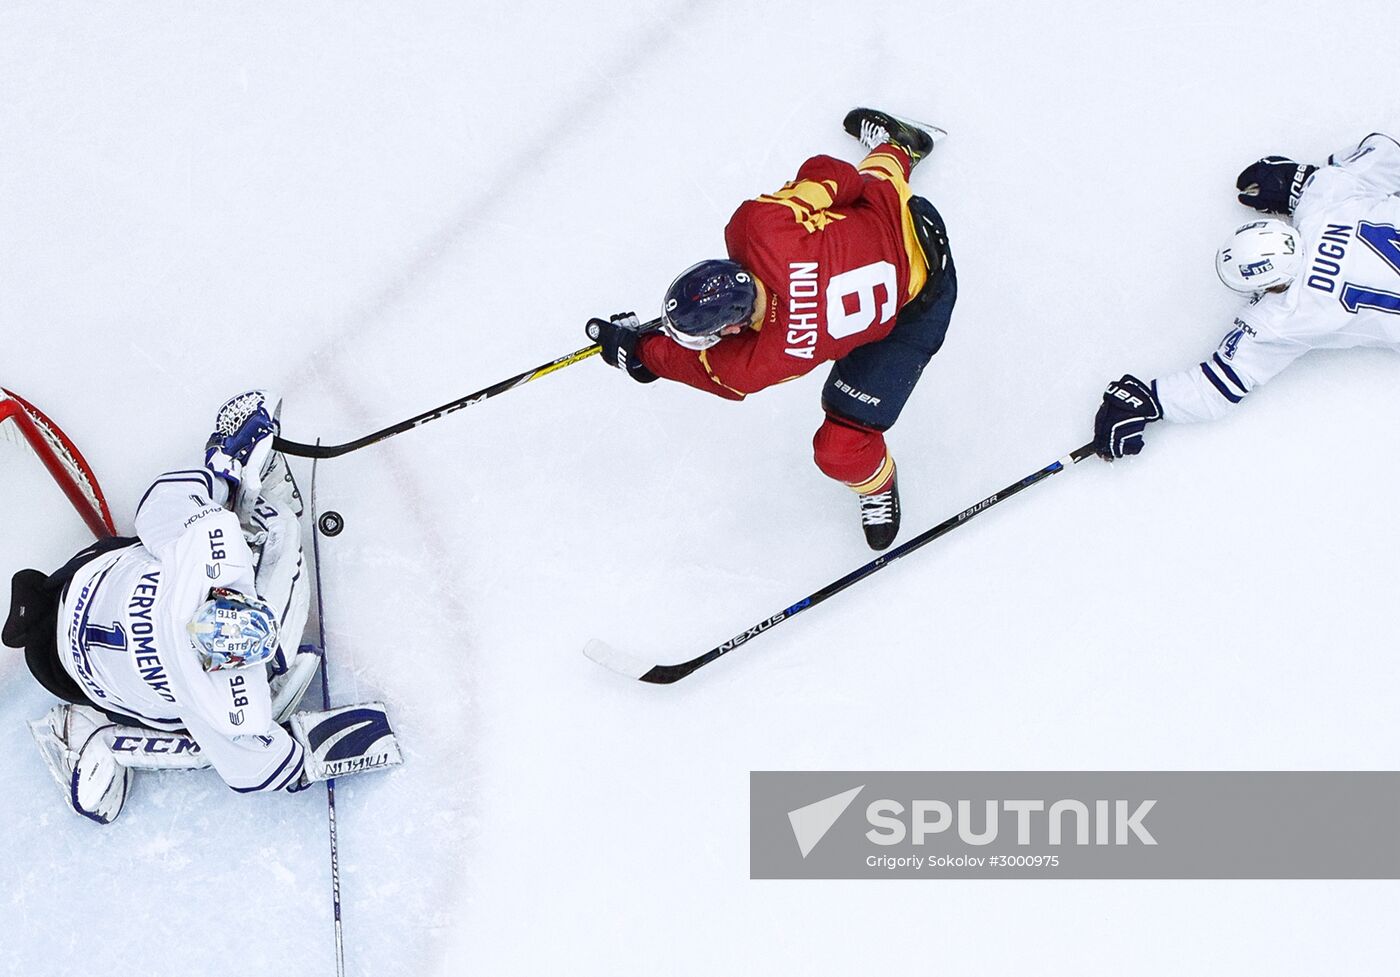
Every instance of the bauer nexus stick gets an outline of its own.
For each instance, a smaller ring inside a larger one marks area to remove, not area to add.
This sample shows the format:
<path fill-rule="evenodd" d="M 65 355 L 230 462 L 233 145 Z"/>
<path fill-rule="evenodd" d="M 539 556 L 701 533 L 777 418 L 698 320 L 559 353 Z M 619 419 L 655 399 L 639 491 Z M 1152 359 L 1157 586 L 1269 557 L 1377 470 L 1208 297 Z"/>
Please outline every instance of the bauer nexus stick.
<path fill-rule="evenodd" d="M 533 369 L 501 381 L 483 389 L 355 440 L 336 445 L 305 444 L 276 437 L 274 443 L 275 449 L 289 455 L 319 459 L 336 457 L 361 449 L 519 387 L 598 354 L 602 346 L 595 344 L 576 351 Z M 658 318 L 642 324 L 641 331 L 648 331 L 660 327 L 662 319 Z"/>
<path fill-rule="evenodd" d="M 590 640 L 584 649 L 584 654 L 594 661 L 620 674 L 654 684 L 672 684 L 787 620 L 835 595 L 893 562 L 942 536 L 1003 501 L 1092 455 L 1092 442 L 970 507 L 859 568 L 805 597 L 789 607 L 741 632 L 713 649 L 687 661 L 669 665 L 652 663 L 620 651 L 597 639 Z"/>

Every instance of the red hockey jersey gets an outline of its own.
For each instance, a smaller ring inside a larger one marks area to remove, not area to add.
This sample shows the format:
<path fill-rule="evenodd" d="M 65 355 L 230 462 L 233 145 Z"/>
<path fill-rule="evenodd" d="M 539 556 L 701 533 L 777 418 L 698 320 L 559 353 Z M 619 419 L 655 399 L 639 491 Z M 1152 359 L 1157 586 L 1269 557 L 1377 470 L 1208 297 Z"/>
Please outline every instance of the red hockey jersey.
<path fill-rule="evenodd" d="M 802 165 L 795 179 L 778 191 L 741 204 L 725 230 L 728 255 L 751 271 L 767 290 L 767 308 L 760 327 L 724 339 L 705 351 L 687 350 L 661 333 L 644 338 L 638 347 L 642 362 L 656 374 L 734 400 L 772 385 L 804 375 L 820 364 L 841 358 L 856 347 L 886 338 L 895 325 L 898 310 L 921 291 L 927 279 L 927 265 L 909 212 L 908 157 L 900 150 L 888 145 L 879 147 L 857 167 L 828 156 L 815 156 Z"/>

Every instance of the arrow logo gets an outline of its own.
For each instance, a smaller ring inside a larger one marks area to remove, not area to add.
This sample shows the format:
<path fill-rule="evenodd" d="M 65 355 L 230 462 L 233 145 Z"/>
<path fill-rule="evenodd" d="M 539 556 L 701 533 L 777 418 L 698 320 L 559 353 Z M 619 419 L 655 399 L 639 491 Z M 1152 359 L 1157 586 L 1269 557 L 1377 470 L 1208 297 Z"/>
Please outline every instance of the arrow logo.
<path fill-rule="evenodd" d="M 863 789 L 865 784 L 788 812 L 788 817 L 801 854 L 804 859 L 822 839 Z"/>

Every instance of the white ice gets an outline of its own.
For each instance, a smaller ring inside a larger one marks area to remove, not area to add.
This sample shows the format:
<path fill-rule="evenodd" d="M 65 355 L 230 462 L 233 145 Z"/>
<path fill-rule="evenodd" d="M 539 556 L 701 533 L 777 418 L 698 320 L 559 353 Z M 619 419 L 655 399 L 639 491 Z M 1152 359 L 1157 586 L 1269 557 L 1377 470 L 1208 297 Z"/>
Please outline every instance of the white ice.
<path fill-rule="evenodd" d="M 1152 431 L 1147 454 L 1126 464 L 1084 463 L 669 689 L 621 680 L 579 654 L 590 636 L 665 662 L 693 656 L 867 560 L 851 497 L 811 466 L 809 438 L 820 420 L 816 375 L 733 405 L 674 385 L 639 386 L 591 361 L 320 469 L 321 504 L 344 513 L 348 528 L 322 547 L 334 698 L 384 700 L 396 718 L 407 764 L 391 774 L 344 782 L 339 796 L 347 967 L 352 975 L 1203 974 L 1377 973 L 1395 964 L 1395 882 L 1130 882 L 766 883 L 747 880 L 750 769 L 1383 769 L 1396 767 L 1397 369 L 1393 355 L 1373 351 L 1310 355 L 1223 423 Z M 944 124 L 951 134 L 914 180 L 946 215 L 963 286 L 951 333 L 890 440 L 901 467 L 906 535 L 933 524 L 1084 442 L 1103 384 L 1127 369 L 1148 377 L 1199 361 L 1226 329 L 1236 300 L 1214 281 L 1212 250 L 1247 213 L 1232 200 L 1237 169 L 1271 151 L 1316 160 L 1375 129 L 1396 130 L 1393 0 L 1035 4 L 669 3 L 9 3 L 0 8 L 0 379 L 46 408 L 88 454 L 125 529 L 151 475 L 197 461 L 215 406 L 252 384 L 282 390 L 288 437 L 344 441 L 585 345 L 584 319 L 629 308 L 650 315 L 675 271 L 722 248 L 721 228 L 739 201 L 780 185 L 809 154 L 860 155 L 838 124 L 852 104 L 877 104 Z M 234 796 L 209 773 L 142 776 L 120 822 L 103 830 L 66 811 L 23 726 L 51 703 L 11 651 L 0 658 L 0 972 L 19 976 L 333 974 L 324 796 Z M 0 463 L 0 571 L 55 566 L 85 541 L 83 528 L 37 470 L 10 453 Z"/>

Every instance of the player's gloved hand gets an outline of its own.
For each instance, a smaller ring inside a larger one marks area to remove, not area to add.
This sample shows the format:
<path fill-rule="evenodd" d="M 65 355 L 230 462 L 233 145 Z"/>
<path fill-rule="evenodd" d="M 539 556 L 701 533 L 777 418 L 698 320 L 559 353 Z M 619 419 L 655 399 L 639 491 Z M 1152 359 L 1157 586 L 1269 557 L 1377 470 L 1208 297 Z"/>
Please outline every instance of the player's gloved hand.
<path fill-rule="evenodd" d="M 280 400 L 261 390 L 254 390 L 239 395 L 226 402 L 218 411 L 215 428 L 206 445 L 205 460 L 206 468 L 229 484 L 232 497 L 236 500 L 242 494 L 255 499 L 261 487 L 262 476 L 271 464 L 274 438 L 279 431 Z"/>
<path fill-rule="evenodd" d="M 1236 181 L 1239 202 L 1262 212 L 1276 214 L 1291 214 L 1296 206 L 1305 182 L 1319 168 L 1280 156 L 1269 156 L 1255 162 L 1242 171 Z"/>
<path fill-rule="evenodd" d="M 638 382 L 649 383 L 659 378 L 642 363 L 636 352 L 637 345 L 642 335 L 641 324 L 634 312 L 615 314 L 608 320 L 594 318 L 587 321 L 586 330 L 588 338 L 602 347 L 601 358 L 610 365 L 622 370 Z"/>
<path fill-rule="evenodd" d="M 1161 405 L 1156 395 L 1155 381 L 1150 385 L 1129 374 L 1125 374 L 1120 380 L 1109 384 L 1095 418 L 1094 447 L 1097 454 L 1106 461 L 1140 453 L 1144 446 L 1144 431 L 1146 424 L 1162 418 Z"/>

